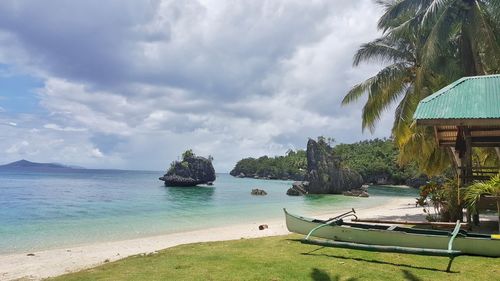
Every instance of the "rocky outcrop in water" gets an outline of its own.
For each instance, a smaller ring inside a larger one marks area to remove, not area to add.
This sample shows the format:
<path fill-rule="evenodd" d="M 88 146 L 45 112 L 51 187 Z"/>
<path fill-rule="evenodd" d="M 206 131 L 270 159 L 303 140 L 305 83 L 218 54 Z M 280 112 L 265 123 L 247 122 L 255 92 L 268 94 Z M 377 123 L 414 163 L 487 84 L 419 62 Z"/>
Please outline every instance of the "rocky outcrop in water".
<path fill-rule="evenodd" d="M 260 189 L 256 188 L 258 189 L 252 189 L 251 194 L 252 195 L 259 195 L 264 196 L 262 195 L 267 195 L 267 192 L 264 190 Z"/>
<path fill-rule="evenodd" d="M 308 167 L 306 177 L 306 179 L 309 183 L 306 191 L 310 194 L 340 194 L 345 191 L 353 189 L 359 189 L 363 183 L 363 179 L 359 173 L 343 166 L 341 159 L 334 154 L 333 150 L 323 139 L 315 140 L 309 139 L 307 146 L 307 161 Z"/>
<path fill-rule="evenodd" d="M 297 181 L 292 184 L 292 187 L 287 190 L 286 194 L 292 196 L 298 196 L 308 194 L 307 189 L 309 185 L 309 182 L 305 181 Z"/>
<path fill-rule="evenodd" d="M 369 197 L 368 188 L 369 187 L 364 185 L 361 188 L 357 189 L 352 189 L 348 191 L 344 191 L 343 194 L 345 196 L 362 197 Z"/>
<path fill-rule="evenodd" d="M 196 156 L 192 153 L 188 154 L 184 153 L 182 161 L 176 161 L 171 164 L 171 166 L 165 175 L 159 179 L 165 182 L 165 186 L 178 186 L 182 187 L 191 186 L 195 186 L 201 184 L 207 184 L 212 183 L 216 179 L 214 167 L 209 159 L 202 157 Z"/>
<path fill-rule="evenodd" d="M 427 184 L 430 179 L 426 176 L 424 175 L 422 175 L 418 177 L 414 177 L 406 180 L 405 184 L 408 186 L 415 188 L 419 188 L 422 186 Z"/>

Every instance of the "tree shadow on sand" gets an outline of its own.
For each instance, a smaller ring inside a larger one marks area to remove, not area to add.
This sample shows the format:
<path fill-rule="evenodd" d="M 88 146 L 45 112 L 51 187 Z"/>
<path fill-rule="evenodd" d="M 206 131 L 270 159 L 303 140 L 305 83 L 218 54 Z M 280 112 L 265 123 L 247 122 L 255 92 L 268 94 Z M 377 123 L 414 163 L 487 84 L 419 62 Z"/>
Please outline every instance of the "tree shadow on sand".
<path fill-rule="evenodd" d="M 313 268 L 313 269 L 310 275 L 312 280 L 315 281 L 339 281 L 341 280 L 339 275 L 333 276 L 335 277 L 330 277 L 330 275 L 326 272 L 317 268 Z M 348 278 L 350 279 L 346 279 L 346 281 L 355 281 L 359 279 L 354 278 Z"/>

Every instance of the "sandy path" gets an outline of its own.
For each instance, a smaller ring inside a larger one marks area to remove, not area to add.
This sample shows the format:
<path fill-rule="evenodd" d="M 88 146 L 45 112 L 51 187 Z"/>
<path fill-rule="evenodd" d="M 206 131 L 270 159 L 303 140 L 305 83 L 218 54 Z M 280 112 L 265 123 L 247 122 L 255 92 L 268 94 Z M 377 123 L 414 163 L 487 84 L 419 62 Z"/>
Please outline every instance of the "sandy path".
<path fill-rule="evenodd" d="M 60 275 L 65 273 L 72 272 L 102 264 L 105 260 L 114 261 L 132 255 L 151 252 L 182 244 L 212 241 L 218 241 L 289 234 L 285 225 L 284 219 L 267 221 L 261 220 L 251 223 L 179 233 L 119 241 L 100 243 L 82 246 L 34 252 L 35 256 L 27 256 L 27 253 L 6 255 L 0 255 L 0 280 L 13 280 L 22 278 L 28 280 L 37 280 L 48 277 Z M 405 220 L 423 219 L 421 208 L 414 208 L 414 198 L 396 198 L 383 205 L 365 209 L 357 209 L 359 218 L 377 218 L 384 217 L 393 219 L 398 218 Z M 257 229 L 260 224 L 267 224 L 269 228 L 261 231 Z M 322 214 L 318 217 L 330 217 L 343 211 L 332 214 Z"/>

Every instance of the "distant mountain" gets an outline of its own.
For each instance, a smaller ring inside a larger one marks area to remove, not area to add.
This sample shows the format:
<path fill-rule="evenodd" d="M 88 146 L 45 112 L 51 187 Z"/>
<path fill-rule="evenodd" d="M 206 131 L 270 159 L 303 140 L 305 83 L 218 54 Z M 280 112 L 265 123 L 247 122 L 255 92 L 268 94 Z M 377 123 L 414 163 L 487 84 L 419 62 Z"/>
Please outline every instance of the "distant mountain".
<path fill-rule="evenodd" d="M 21 160 L 4 165 L 0 165 L 0 169 L 12 169 L 41 170 L 66 169 L 82 169 L 82 167 L 72 167 L 60 164 L 54 163 L 38 163 L 29 161 L 22 159 L 24 160 Z"/>

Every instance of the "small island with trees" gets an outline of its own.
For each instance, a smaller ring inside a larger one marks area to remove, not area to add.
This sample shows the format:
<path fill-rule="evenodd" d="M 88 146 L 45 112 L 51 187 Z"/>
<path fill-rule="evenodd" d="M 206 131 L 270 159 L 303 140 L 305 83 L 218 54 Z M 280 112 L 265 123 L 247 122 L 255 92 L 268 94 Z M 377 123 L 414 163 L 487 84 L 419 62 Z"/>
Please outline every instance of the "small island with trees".
<path fill-rule="evenodd" d="M 182 154 L 182 160 L 172 162 L 170 167 L 167 171 L 165 175 L 159 178 L 161 180 L 165 182 L 165 186 L 177 186 L 182 187 L 195 186 L 201 184 L 206 184 L 211 185 L 216 178 L 215 170 L 212 164 L 213 158 L 210 156 L 206 158 L 200 156 L 196 156 L 190 148 Z"/>
<path fill-rule="evenodd" d="M 405 184 L 412 185 L 418 181 L 417 185 L 424 183 L 428 180 L 424 177 L 419 181 L 421 176 L 415 163 L 411 162 L 406 165 L 398 165 L 399 151 L 392 139 L 385 138 L 361 141 L 351 144 L 339 144 L 332 147 L 332 151 L 341 162 L 344 167 L 348 167 L 362 176 L 363 182 L 368 184 L 395 185 Z M 307 152 L 304 150 L 290 150 L 283 156 L 278 156 L 272 157 L 264 156 L 257 158 L 245 158 L 237 162 L 230 174 L 236 177 L 240 177 L 266 179 L 276 179 L 301 181 L 305 179 L 307 173 L 308 165 Z M 326 144 L 330 147 L 336 141 L 332 138 L 318 137 L 318 142 Z"/>

